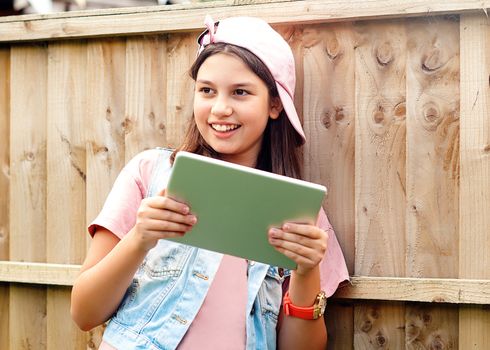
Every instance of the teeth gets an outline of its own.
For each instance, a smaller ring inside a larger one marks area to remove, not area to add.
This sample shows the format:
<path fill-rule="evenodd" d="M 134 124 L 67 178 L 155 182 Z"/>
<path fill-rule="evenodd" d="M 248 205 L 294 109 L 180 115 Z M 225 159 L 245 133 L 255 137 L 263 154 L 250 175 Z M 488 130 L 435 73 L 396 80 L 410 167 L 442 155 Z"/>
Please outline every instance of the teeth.
<path fill-rule="evenodd" d="M 217 131 L 224 132 L 230 131 L 238 128 L 240 126 L 238 125 L 232 125 L 226 124 L 228 125 L 215 124 L 211 124 L 212 128 Z"/>

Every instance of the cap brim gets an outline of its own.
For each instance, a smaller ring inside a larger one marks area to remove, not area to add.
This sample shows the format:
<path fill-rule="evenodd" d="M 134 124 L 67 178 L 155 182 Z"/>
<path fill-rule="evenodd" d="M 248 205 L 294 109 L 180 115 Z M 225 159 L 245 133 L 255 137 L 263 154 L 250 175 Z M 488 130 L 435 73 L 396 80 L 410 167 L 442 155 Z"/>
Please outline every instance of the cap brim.
<path fill-rule="evenodd" d="M 284 109 L 287 115 L 289 120 L 297 132 L 301 137 L 304 144 L 306 140 L 304 131 L 302 125 L 291 97 L 285 89 L 281 85 L 276 82 L 276 86 Z"/>

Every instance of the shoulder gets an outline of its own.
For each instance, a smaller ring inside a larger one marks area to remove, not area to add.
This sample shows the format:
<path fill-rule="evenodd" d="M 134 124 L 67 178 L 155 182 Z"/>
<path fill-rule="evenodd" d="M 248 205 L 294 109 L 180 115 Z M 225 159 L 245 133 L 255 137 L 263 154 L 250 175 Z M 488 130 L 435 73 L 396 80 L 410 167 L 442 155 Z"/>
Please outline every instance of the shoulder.
<path fill-rule="evenodd" d="M 141 188 L 142 193 L 146 193 L 154 170 L 156 165 L 162 156 L 168 159 L 173 151 L 173 150 L 165 148 L 154 148 L 152 149 L 145 150 L 135 155 L 126 165 L 123 170 L 135 180 Z"/>
<path fill-rule="evenodd" d="M 169 157 L 174 150 L 163 148 L 154 148 L 152 149 L 145 150 L 135 155 L 126 165 L 124 170 L 130 172 L 134 174 L 151 174 L 152 170 L 159 159 L 162 155 L 168 157 Z"/>

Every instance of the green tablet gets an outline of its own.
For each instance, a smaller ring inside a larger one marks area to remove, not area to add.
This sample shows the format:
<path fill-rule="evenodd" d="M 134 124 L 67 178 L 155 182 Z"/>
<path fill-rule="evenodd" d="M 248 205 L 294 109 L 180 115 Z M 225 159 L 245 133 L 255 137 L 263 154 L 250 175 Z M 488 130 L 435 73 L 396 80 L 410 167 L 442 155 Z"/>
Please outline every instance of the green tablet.
<path fill-rule="evenodd" d="M 181 243 L 280 267 L 292 269 L 296 269 L 296 264 L 284 255 L 273 248 L 268 241 L 268 231 L 270 227 L 279 227 L 286 221 L 315 223 L 326 191 L 324 186 L 275 174 L 215 159 L 182 151 L 177 154 L 169 180 L 166 192 L 170 197 L 188 204 L 192 213 L 196 215 L 198 220 L 193 229 L 181 237 L 170 239 Z"/>

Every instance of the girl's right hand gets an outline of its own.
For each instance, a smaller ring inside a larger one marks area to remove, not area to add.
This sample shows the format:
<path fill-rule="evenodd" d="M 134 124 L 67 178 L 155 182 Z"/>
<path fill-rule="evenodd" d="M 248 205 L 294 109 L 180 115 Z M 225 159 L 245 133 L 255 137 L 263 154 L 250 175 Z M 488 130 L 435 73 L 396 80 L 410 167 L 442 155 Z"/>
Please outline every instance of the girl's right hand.
<path fill-rule="evenodd" d="M 187 232 L 188 232 L 197 221 L 196 217 L 190 213 L 190 208 L 184 204 L 165 196 L 165 189 L 162 189 L 156 196 L 143 199 L 137 212 L 135 225 L 131 233 L 135 239 L 139 247 L 145 251 L 148 251 L 156 245 L 159 239 L 183 236 Z"/>

